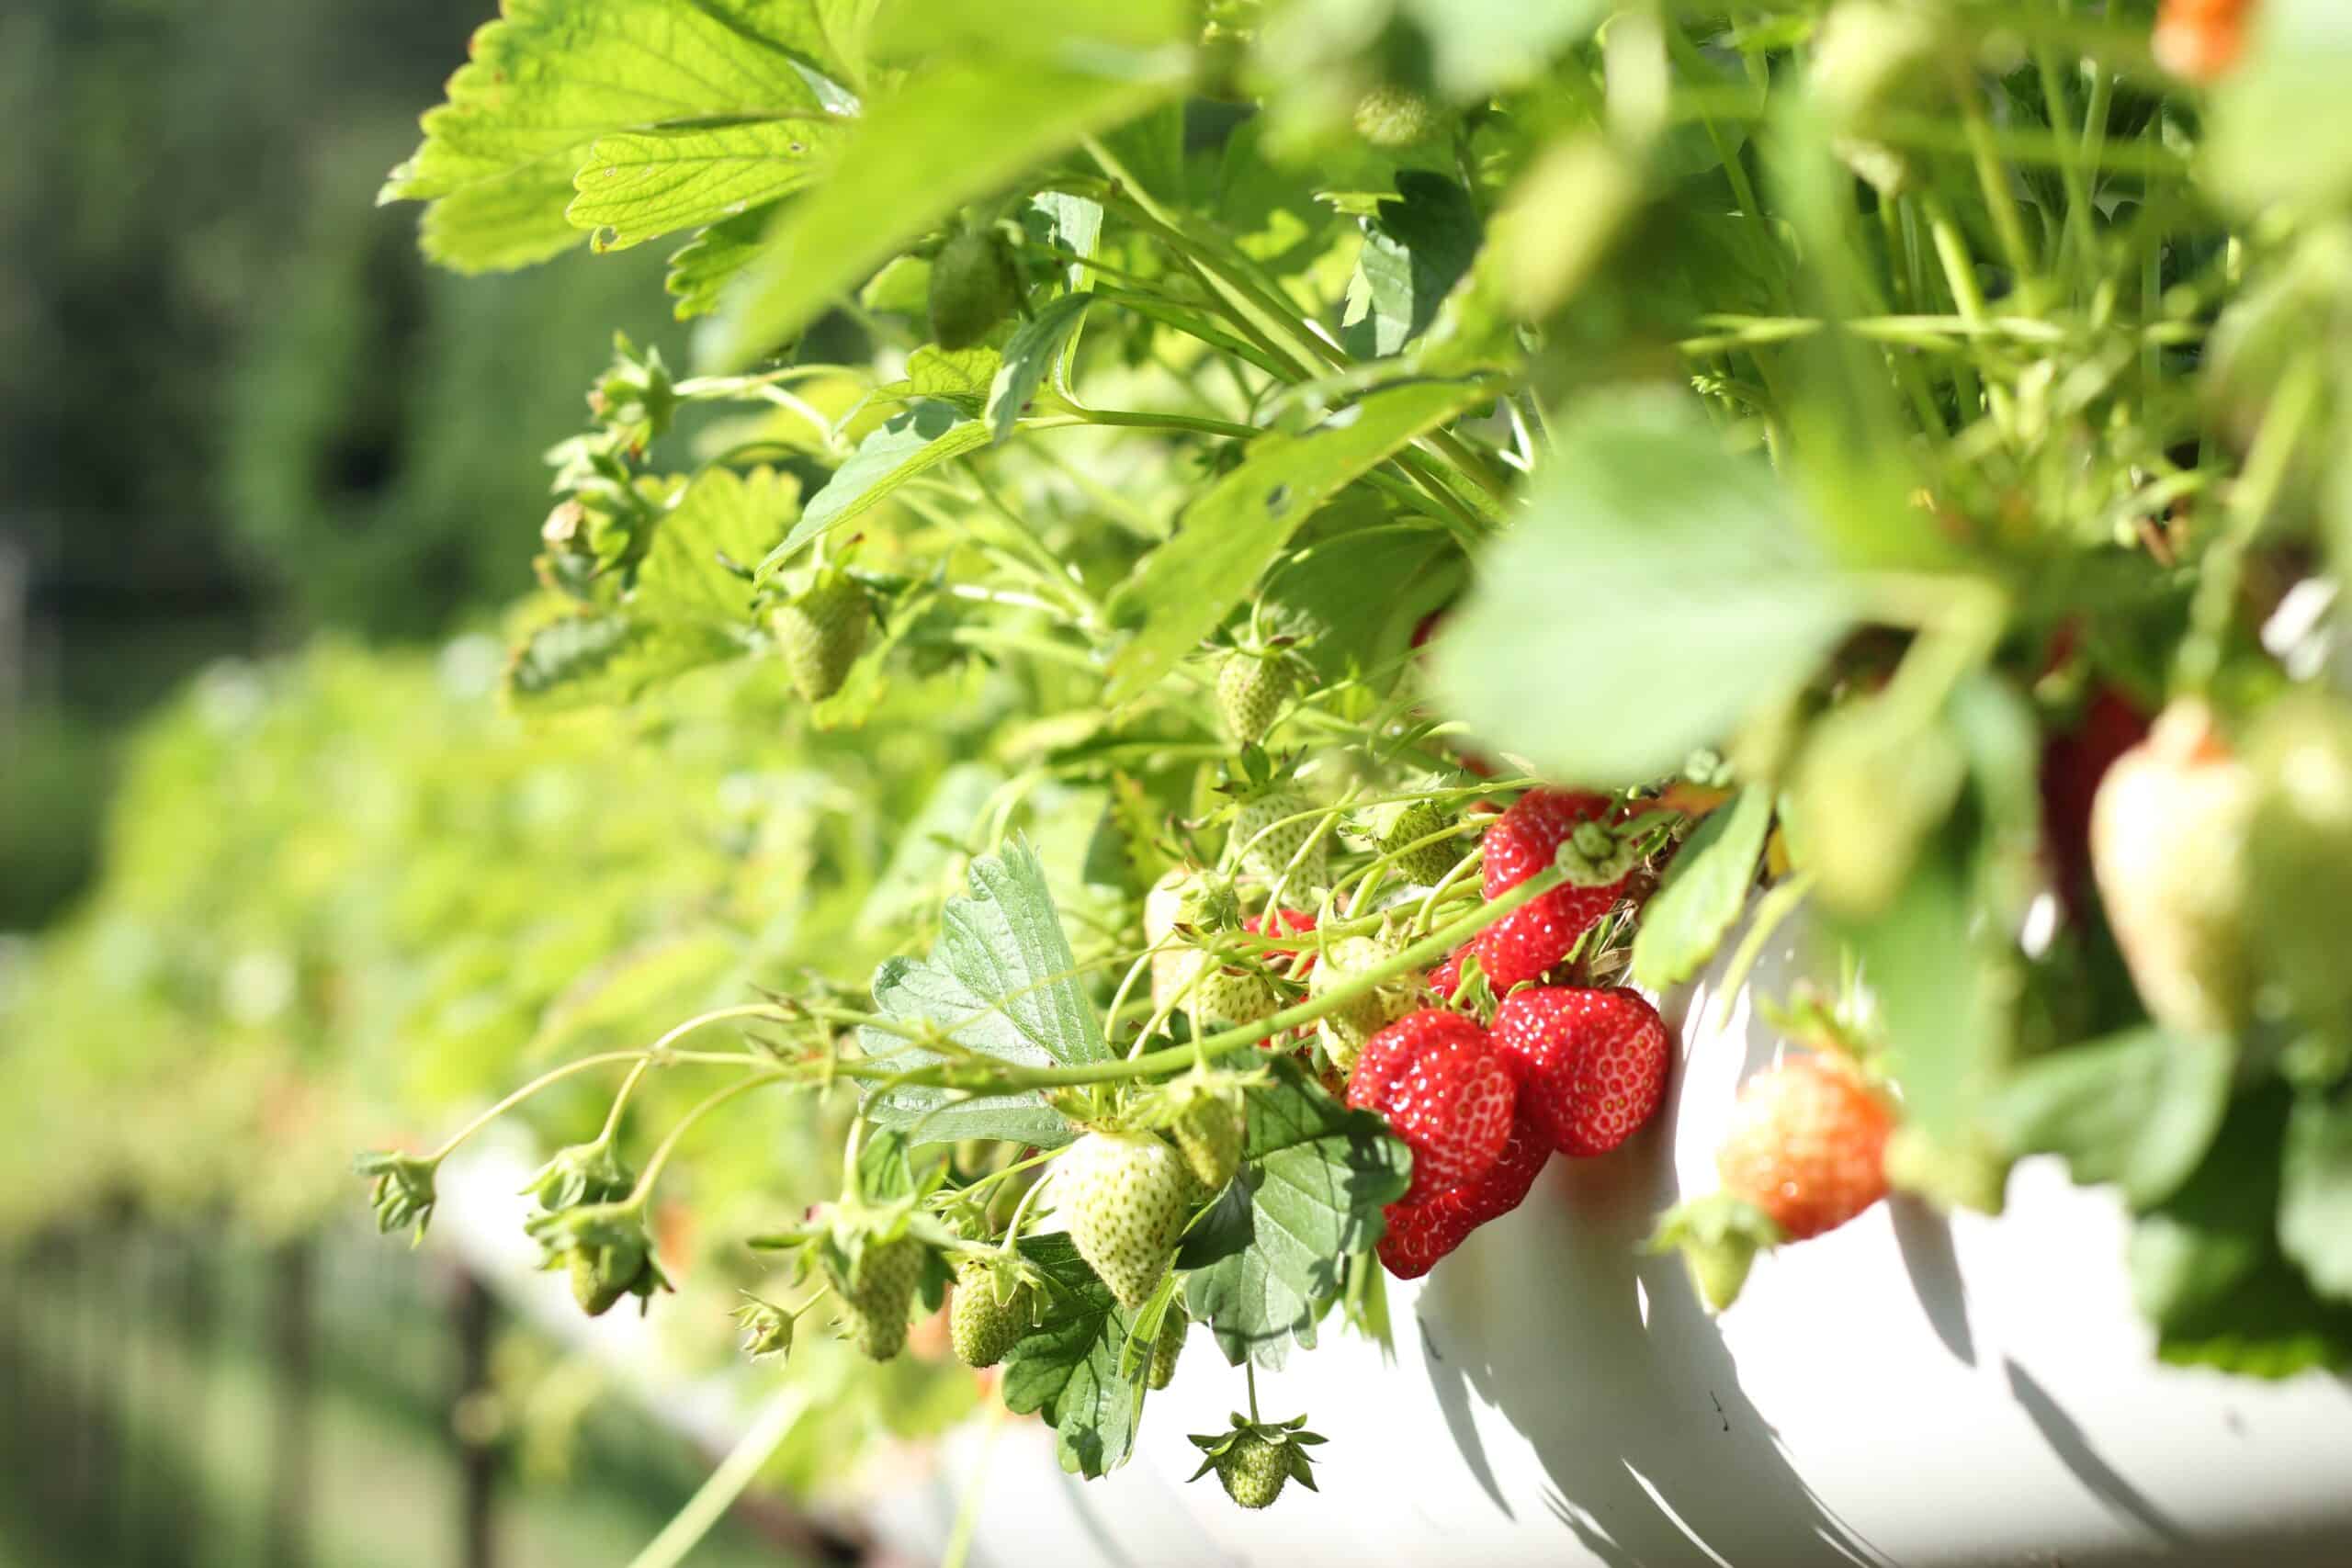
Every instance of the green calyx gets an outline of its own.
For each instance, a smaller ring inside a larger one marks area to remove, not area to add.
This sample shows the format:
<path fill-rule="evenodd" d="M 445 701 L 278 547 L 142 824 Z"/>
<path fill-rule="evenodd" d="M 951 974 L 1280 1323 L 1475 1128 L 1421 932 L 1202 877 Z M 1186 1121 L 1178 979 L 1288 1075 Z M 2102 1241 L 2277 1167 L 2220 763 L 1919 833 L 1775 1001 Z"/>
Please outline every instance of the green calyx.
<path fill-rule="evenodd" d="M 1214 1470 L 1233 1502 L 1247 1509 L 1263 1509 L 1276 1501 L 1287 1482 L 1295 1479 L 1310 1490 L 1317 1490 L 1307 1449 L 1328 1439 L 1305 1428 L 1306 1415 L 1282 1422 L 1257 1422 L 1238 1413 L 1231 1414 L 1231 1429 L 1220 1434 L 1191 1435 L 1188 1439 L 1204 1452 L 1201 1465 L 1189 1479 L 1195 1481 Z"/>

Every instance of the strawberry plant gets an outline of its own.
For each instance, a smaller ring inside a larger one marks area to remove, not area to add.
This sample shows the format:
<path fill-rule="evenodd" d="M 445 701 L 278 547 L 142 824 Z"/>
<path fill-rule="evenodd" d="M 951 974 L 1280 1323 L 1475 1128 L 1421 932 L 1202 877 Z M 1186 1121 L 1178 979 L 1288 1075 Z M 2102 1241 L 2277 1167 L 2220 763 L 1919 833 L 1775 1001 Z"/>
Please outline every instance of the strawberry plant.
<path fill-rule="evenodd" d="M 1858 1221 L 1886 1193 L 1997 1211 L 2014 1161 L 2052 1156 L 2130 1205 L 2133 1292 L 2164 1358 L 2267 1375 L 2352 1359 L 2352 991 L 2325 939 L 2352 911 L 2352 741 L 2334 575 L 2352 531 L 2352 125 L 2339 88 L 2352 49 L 2331 0 L 2222 6 L 1948 0 L 1450 7 L 1417 0 L 842 6 L 813 0 L 507 0 L 383 195 L 421 203 L 426 253 L 464 271 L 663 242 L 691 364 L 624 341 L 553 468 L 534 598 L 515 611 L 502 691 L 516 723 L 611 737 L 605 831 L 741 758 L 792 758 L 793 852 L 717 869 L 733 962 L 703 964 L 656 1033 L 492 1052 L 523 1115 L 616 1075 L 599 1140 L 532 1224 L 596 1307 L 693 1290 L 695 1269 L 648 1242 L 665 1176 L 791 1127 L 808 1157 L 720 1186 L 812 1217 L 761 1235 L 798 1265 L 780 1285 L 728 1247 L 754 1348 L 816 1358 L 795 1317 L 820 1308 L 877 1359 L 947 1299 L 952 1345 L 1090 1477 L 1120 1465 L 1192 1325 L 1254 1391 L 1230 1432 L 1194 1438 L 1235 1501 L 1255 1508 L 1308 1473 L 1303 1420 L 1261 1421 L 1253 1383 L 1339 1320 L 1382 1333 L 1385 1293 L 1539 1193 L 1550 1158 L 1637 1159 L 1680 1050 L 1657 998 L 1706 972 L 1736 992 L 1777 925 L 1801 917 L 1820 955 L 1818 984 L 1766 1000 L 1792 1054 L 1747 1086 L 1710 1192 L 1659 1220 L 1715 1305 L 1732 1301 L 1756 1252 Z M 437 1167 L 470 1134 L 364 1164 L 386 1229 L 430 1220 Z M 468 852 L 491 869 L 539 863 L 490 840 Z M 613 962 L 583 939 L 551 964 Z"/>

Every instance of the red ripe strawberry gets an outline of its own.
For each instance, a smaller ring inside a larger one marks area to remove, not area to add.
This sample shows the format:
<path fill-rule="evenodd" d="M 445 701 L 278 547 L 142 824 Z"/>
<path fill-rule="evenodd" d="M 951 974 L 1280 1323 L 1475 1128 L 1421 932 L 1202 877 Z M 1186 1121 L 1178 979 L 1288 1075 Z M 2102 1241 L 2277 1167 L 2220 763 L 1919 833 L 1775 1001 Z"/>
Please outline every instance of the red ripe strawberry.
<path fill-rule="evenodd" d="M 1538 788 L 1524 795 L 1487 828 L 1483 837 L 1483 895 L 1490 900 L 1552 865 L 1561 843 L 1578 824 L 1604 817 L 1611 803 L 1603 795 Z"/>
<path fill-rule="evenodd" d="M 2202 84 L 2213 82 L 2227 73 L 2243 53 L 2255 0 L 2163 0 L 2151 40 L 2152 51 L 2159 66 L 2188 80 Z"/>
<path fill-rule="evenodd" d="M 1668 1032 L 1656 1009 L 1633 990 L 1551 987 L 1519 991 L 1505 998 L 1496 1013 L 1492 1034 L 1497 1046 L 1520 1065 L 1520 1114 L 1533 1123 L 1559 1152 L 1574 1156 L 1598 1156 L 1616 1147 L 1649 1121 L 1662 1100 L 1669 1060 Z"/>
<path fill-rule="evenodd" d="M 1521 983 L 1534 979 L 1565 958 L 1584 932 L 1616 903 L 1623 885 L 1622 881 L 1604 887 L 1561 886 L 1541 896 L 1479 932 L 1474 945 L 1482 969 L 1496 994 L 1500 997 Z"/>
<path fill-rule="evenodd" d="M 1397 1279 L 1418 1278 L 1456 1247 L 1478 1226 L 1510 1212 L 1524 1200 L 1553 1151 L 1542 1133 L 1522 1118 L 1515 1120 L 1503 1153 L 1483 1177 L 1419 1203 L 1392 1203 L 1383 1210 L 1388 1226 L 1376 1249 L 1385 1267 Z"/>
<path fill-rule="evenodd" d="M 2043 750 L 2039 772 L 2043 809 L 2045 850 L 2054 885 L 2069 913 L 2078 917 L 2091 890 L 2090 823 L 2098 788 L 2112 764 L 2147 737 L 2150 717 L 2115 688 L 2101 685 L 2086 707 L 2076 729 L 2050 739 Z"/>
<path fill-rule="evenodd" d="M 1449 1001 L 1461 984 L 1463 965 L 1473 952 L 1473 943 L 1465 942 L 1428 973 L 1428 984 L 1442 1001 Z"/>
<path fill-rule="evenodd" d="M 1317 928 L 1317 919 L 1312 913 L 1285 908 L 1246 917 L 1242 922 L 1244 930 L 1253 936 L 1276 937 L 1311 932 Z M 1317 955 L 1311 947 L 1304 950 L 1298 947 L 1275 948 L 1268 956 L 1268 965 L 1295 979 L 1304 979 L 1314 968 Z M 1293 954 L 1291 965 L 1286 969 L 1273 960 L 1280 954 Z"/>
<path fill-rule="evenodd" d="M 1888 1189 L 1883 1158 L 1893 1119 L 1887 1104 L 1845 1062 L 1815 1055 L 1799 1055 L 1747 1081 L 1734 1108 L 1729 1131 L 1717 1154 L 1718 1171 L 1725 1191 L 1765 1211 L 1791 1241 L 1807 1239 L 1846 1223 L 1885 1195 Z"/>
<path fill-rule="evenodd" d="M 1404 1201 L 1412 1202 L 1474 1180 L 1493 1167 L 1510 1136 L 1517 1089 L 1511 1067 L 1481 1025 L 1464 1015 L 1439 1009 L 1423 1009 L 1397 1021 L 1367 1040 L 1348 1086 L 1347 1103 L 1352 1108 L 1377 1111 L 1415 1154 L 1413 1179 Z"/>

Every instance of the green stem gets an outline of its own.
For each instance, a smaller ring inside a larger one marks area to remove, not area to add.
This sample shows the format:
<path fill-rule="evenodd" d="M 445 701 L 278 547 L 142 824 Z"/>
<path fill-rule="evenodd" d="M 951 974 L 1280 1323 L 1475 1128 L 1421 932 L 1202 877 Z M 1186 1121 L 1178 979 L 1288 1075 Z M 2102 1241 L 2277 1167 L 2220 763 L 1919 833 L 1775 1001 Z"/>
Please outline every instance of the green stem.
<path fill-rule="evenodd" d="M 781 1446 L 814 1397 L 807 1385 L 795 1383 L 780 1392 L 686 1505 L 631 1562 L 629 1568 L 676 1568 L 717 1525 Z"/>
<path fill-rule="evenodd" d="M 774 1083 L 797 1078 L 796 1075 L 779 1070 L 765 1070 L 746 1077 L 710 1095 L 685 1113 L 651 1155 L 634 1191 L 626 1201 L 630 1205 L 641 1207 L 650 1196 L 662 1170 L 687 1131 L 710 1113 L 751 1090 Z M 861 1118 L 853 1126 L 863 1126 Z"/>

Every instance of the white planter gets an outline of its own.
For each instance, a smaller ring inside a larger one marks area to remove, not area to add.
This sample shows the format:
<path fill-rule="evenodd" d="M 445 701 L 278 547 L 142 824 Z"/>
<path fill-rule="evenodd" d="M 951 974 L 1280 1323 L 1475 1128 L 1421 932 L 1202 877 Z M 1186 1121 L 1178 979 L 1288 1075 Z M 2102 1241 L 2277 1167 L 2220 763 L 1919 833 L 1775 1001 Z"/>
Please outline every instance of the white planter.
<path fill-rule="evenodd" d="M 1713 1189 L 1712 1155 L 1738 1081 L 1780 1047 L 1741 995 L 1720 1021 L 1714 976 L 1666 999 L 1683 1046 L 1665 1113 L 1641 1138 L 1602 1161 L 1555 1160 L 1522 1209 L 1482 1231 L 1422 1282 L 1390 1285 L 1396 1360 L 1332 1324 L 1323 1347 L 1258 1382 L 1267 1417 L 1308 1412 L 1323 1434 L 1318 1495 L 1294 1488 L 1263 1515 L 1234 1509 L 1211 1478 L 1185 1486 L 1198 1456 L 1184 1434 L 1220 1430 L 1243 1385 L 1199 1330 L 1173 1388 L 1151 1399 L 1134 1461 L 1102 1483 L 1062 1476 L 1042 1427 L 1007 1425 L 988 1461 L 972 1563 L 1302 1564 L 1833 1564 L 2352 1563 L 2352 1383 L 2317 1372 L 2276 1384 L 2159 1366 L 2126 1295 L 2120 1207 L 2040 1161 L 2016 1171 L 2005 1217 L 1942 1216 L 1908 1201 L 1881 1205 L 1833 1235 L 1759 1260 L 1740 1303 L 1719 1321 L 1699 1308 L 1677 1259 L 1637 1253 L 1657 1213 L 1682 1195 Z M 913 1560 L 934 1561 L 989 1440 L 977 1428 L 947 1444 L 934 1485 L 876 1511 L 875 1524 Z M 1775 995 L 1799 972 L 1785 941 L 1758 965 L 1757 986 Z"/>

